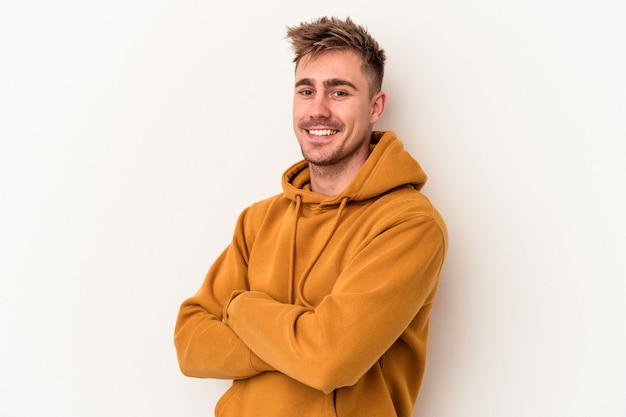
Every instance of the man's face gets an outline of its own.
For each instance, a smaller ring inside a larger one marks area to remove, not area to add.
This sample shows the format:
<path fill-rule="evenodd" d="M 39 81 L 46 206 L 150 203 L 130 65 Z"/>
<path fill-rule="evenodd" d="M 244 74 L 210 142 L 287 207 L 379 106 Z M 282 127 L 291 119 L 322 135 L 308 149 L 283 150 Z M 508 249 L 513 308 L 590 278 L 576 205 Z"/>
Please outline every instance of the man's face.
<path fill-rule="evenodd" d="M 369 151 L 370 138 L 373 125 L 380 118 L 385 104 L 385 94 L 380 92 L 370 98 L 369 82 L 361 68 L 362 62 L 361 57 L 351 51 L 329 51 L 313 59 L 305 56 L 296 68 L 295 77 L 295 90 L 293 106 L 293 116 L 294 130 L 302 151 L 303 156 L 310 164 L 325 167 L 335 166 L 340 168 L 349 164 L 352 159 L 360 158 L 364 161 Z"/>

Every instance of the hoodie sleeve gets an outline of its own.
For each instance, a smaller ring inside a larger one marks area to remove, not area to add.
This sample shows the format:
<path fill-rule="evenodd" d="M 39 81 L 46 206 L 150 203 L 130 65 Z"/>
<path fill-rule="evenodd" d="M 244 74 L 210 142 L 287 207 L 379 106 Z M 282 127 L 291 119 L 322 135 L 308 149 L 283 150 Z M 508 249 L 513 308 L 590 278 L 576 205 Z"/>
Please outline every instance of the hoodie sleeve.
<path fill-rule="evenodd" d="M 224 323 L 222 313 L 225 305 L 233 292 L 248 290 L 247 277 L 247 253 L 243 230 L 244 211 L 238 220 L 237 227 L 233 240 L 229 246 L 216 260 L 207 274 L 203 284 L 196 294 L 183 302 L 180 308 L 175 328 L 174 341 L 180 368 L 183 374 L 192 377 L 234 379 L 246 378 L 273 369 L 257 357 L 232 329 Z"/>
<path fill-rule="evenodd" d="M 227 307 L 226 321 L 232 329 L 260 358 L 280 371 L 305 384 L 327 393 L 339 387 L 352 385 L 376 363 L 398 338 L 404 337 L 416 346 L 425 346 L 429 315 L 435 295 L 447 245 L 447 230 L 436 212 L 433 216 L 421 215 L 406 219 L 383 231 L 354 256 L 338 278 L 332 292 L 314 308 L 278 302 L 263 292 L 245 292 L 235 296 Z"/>

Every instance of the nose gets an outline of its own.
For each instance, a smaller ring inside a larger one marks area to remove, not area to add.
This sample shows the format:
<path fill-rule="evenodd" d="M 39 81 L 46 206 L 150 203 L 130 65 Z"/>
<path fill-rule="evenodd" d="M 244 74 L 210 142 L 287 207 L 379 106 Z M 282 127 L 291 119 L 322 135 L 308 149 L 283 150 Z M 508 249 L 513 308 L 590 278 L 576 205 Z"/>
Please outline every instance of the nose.
<path fill-rule="evenodd" d="M 329 98 L 322 94 L 319 94 L 311 101 L 310 116 L 311 119 L 320 118 L 329 118 L 331 114 L 329 103 Z"/>

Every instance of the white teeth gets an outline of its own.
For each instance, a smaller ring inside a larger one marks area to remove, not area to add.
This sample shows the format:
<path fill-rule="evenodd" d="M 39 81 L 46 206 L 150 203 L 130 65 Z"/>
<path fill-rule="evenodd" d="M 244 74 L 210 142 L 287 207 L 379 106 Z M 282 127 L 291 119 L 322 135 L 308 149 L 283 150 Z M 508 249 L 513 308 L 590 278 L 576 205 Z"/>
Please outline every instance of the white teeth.
<path fill-rule="evenodd" d="M 325 129 L 323 130 L 309 130 L 309 133 L 316 136 L 325 136 L 333 134 L 337 132 L 335 130 Z"/>

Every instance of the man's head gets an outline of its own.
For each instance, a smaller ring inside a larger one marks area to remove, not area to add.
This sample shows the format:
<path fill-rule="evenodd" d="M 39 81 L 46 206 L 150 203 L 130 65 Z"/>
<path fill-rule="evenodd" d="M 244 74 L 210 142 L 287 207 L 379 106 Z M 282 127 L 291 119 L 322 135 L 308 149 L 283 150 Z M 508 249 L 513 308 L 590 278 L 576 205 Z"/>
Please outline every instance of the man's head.
<path fill-rule="evenodd" d="M 312 168 L 312 176 L 321 177 L 322 171 L 336 175 L 345 173 L 348 178 L 355 173 L 365 161 L 369 154 L 371 133 L 374 125 L 382 115 L 386 102 L 386 94 L 381 90 L 384 62 L 384 54 L 376 42 L 365 30 L 348 19 L 344 21 L 334 18 L 321 18 L 312 22 L 288 29 L 288 36 L 291 40 L 296 54 L 295 84 L 293 112 L 294 131 L 299 142 L 304 157 Z"/>
<path fill-rule="evenodd" d="M 381 90 L 384 73 L 385 53 L 379 46 L 378 42 L 361 26 L 356 24 L 349 18 L 342 20 L 335 17 L 322 17 L 310 22 L 302 23 L 297 26 L 289 27 L 287 31 L 287 37 L 291 42 L 295 56 L 294 61 L 297 67 L 305 56 L 313 59 L 326 52 L 340 50 L 353 52 L 362 58 L 362 69 L 369 80 L 370 90 L 370 98 Z"/>

